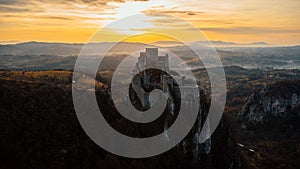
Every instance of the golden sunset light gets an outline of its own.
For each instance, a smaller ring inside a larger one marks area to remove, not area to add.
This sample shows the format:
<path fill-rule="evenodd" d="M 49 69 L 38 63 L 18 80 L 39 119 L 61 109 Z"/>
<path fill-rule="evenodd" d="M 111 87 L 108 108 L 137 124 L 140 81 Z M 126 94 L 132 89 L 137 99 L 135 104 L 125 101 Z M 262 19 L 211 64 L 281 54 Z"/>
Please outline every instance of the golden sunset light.
<path fill-rule="evenodd" d="M 216 0 L 209 1 L 187 0 L 169 0 L 165 1 L 149 0 L 72 0 L 68 1 L 56 0 L 30 0 L 26 1 L 16 0 L 0 0 L 0 12 L 1 18 L 0 23 L 1 27 L 0 30 L 1 34 L 0 43 L 13 43 L 30 41 L 53 42 L 84 43 L 100 28 L 124 17 L 136 14 L 143 14 L 151 19 L 147 21 L 143 20 L 133 28 L 123 28 L 129 30 L 136 31 L 136 33 L 147 33 L 147 30 L 155 29 L 159 25 L 165 24 L 169 25 L 169 31 L 175 31 L 181 27 L 178 24 L 163 18 L 159 15 L 173 15 L 191 23 L 205 34 L 209 40 L 216 40 L 237 42 L 242 43 L 257 42 L 261 41 L 277 45 L 297 45 L 300 41 L 300 11 L 299 13 L 300 2 L 295 0 L 282 1 L 278 0 L 273 1 L 269 0 L 250 0 L 242 1 L 230 0 L 226 1 Z M 127 33 L 112 27 L 104 39 L 107 41 L 114 41 L 114 36 L 119 36 Z M 150 39 L 136 39 L 143 42 L 155 41 L 155 37 Z"/>
<path fill-rule="evenodd" d="M 300 0 L 0 0 L 0 164 L 3 169 L 209 169 L 300 169 L 300 9 Z"/>

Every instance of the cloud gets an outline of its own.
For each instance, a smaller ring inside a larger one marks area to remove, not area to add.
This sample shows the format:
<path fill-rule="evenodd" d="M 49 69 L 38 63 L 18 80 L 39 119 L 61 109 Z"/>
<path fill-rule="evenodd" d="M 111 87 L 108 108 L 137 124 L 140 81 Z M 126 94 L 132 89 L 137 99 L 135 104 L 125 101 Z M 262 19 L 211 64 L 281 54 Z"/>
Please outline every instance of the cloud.
<path fill-rule="evenodd" d="M 0 12 L 23 12 L 34 11 L 35 7 L 44 8 L 42 7 L 46 5 L 59 6 L 63 6 L 67 8 L 72 9 L 81 8 L 78 6 L 82 5 L 82 8 L 97 8 L 98 11 L 102 11 L 105 9 L 112 9 L 116 7 L 110 3 L 123 3 L 132 1 L 137 2 L 135 1 L 145 2 L 149 0 L 66 0 L 26 0 L 28 1 L 20 0 L 0 0 Z M 19 8 L 22 7 L 24 8 Z"/>
<path fill-rule="evenodd" d="M 16 4 L 22 1 L 18 0 L 0 0 L 0 5 L 9 5 Z"/>
<path fill-rule="evenodd" d="M 38 16 L 34 18 L 46 19 L 44 18 L 48 19 L 61 20 L 73 20 L 75 19 L 71 17 L 67 17 L 53 16 L 43 16 L 45 17 L 41 16 Z"/>
<path fill-rule="evenodd" d="M 24 12 L 28 12 L 32 10 L 26 8 L 22 8 L 10 7 L 0 6 L 0 12 L 5 13 L 13 13 Z"/>
<path fill-rule="evenodd" d="M 0 23 L 2 30 L 9 30 L 20 29 L 21 27 L 25 29 L 32 29 L 41 28 L 50 30 L 51 29 L 65 29 L 76 26 L 76 28 L 83 28 L 92 29 L 97 28 L 101 25 L 112 20 L 117 19 L 113 16 L 118 12 L 114 9 L 118 7 L 118 3 L 123 3 L 128 2 L 139 1 L 143 2 L 149 0 L 66 0 L 20 0 L 0 0 L 0 16 L 1 18 Z"/>
<path fill-rule="evenodd" d="M 2 18 L 0 22 L 3 25 L 8 25 L 13 22 L 14 24 L 18 22 L 23 23 L 29 23 L 33 24 L 39 23 L 43 23 L 48 22 L 45 20 L 55 20 L 76 21 L 86 24 L 85 22 L 92 23 L 92 20 L 95 20 L 95 25 L 97 25 L 100 20 L 112 20 L 114 14 L 116 14 L 116 11 L 110 9 L 116 8 L 115 4 L 110 3 L 124 3 L 130 1 L 139 1 L 143 2 L 149 0 L 67 0 L 25 0 L 0 0 L 0 17 Z M 37 20 L 40 19 L 40 21 Z"/>
<path fill-rule="evenodd" d="M 145 15 L 154 16 L 158 16 L 162 15 L 175 14 L 175 15 L 178 14 L 192 15 L 203 14 L 204 12 L 197 11 L 181 10 L 172 10 L 156 9 L 151 9 L 147 10 L 141 12 L 147 14 Z"/>
<path fill-rule="evenodd" d="M 109 3 L 123 3 L 132 1 L 137 2 L 137 1 L 141 2 L 145 2 L 149 0 L 70 0 L 66 1 L 58 0 L 55 1 L 51 0 L 43 0 L 41 1 L 47 2 L 51 2 L 59 4 L 60 3 L 66 3 L 71 4 L 69 3 L 78 4 L 83 4 L 93 6 L 93 5 L 98 6 L 109 6 Z"/>
<path fill-rule="evenodd" d="M 275 29 L 269 28 L 251 27 L 232 27 L 228 28 L 220 27 L 213 27 L 209 28 L 198 28 L 202 31 L 216 32 L 230 34 L 274 34 L 291 33 L 300 33 L 300 30 L 296 29 L 285 29 L 279 28 Z"/>

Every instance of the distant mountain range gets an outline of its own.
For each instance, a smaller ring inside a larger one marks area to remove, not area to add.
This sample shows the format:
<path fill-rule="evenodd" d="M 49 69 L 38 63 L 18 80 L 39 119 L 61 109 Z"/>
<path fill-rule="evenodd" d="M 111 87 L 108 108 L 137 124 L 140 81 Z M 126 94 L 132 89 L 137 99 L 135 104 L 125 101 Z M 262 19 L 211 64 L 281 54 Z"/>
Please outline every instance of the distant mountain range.
<path fill-rule="evenodd" d="M 193 45 L 209 46 L 214 45 L 212 46 L 219 47 L 270 47 L 275 45 L 273 45 L 265 42 L 261 42 L 243 43 L 228 42 L 220 41 L 197 41 L 195 42 L 189 43 L 188 45 L 195 44 Z M 160 46 L 168 47 L 173 46 L 180 46 L 184 45 L 183 43 L 174 41 L 158 41 L 150 44 L 153 44 L 151 45 Z"/>
<path fill-rule="evenodd" d="M 223 65 L 234 65 L 246 68 L 260 68 L 271 67 L 281 69 L 300 69 L 300 46 L 278 47 L 267 44 L 263 42 L 256 42 L 247 44 L 239 44 L 231 42 L 214 41 L 210 42 L 204 41 L 199 41 L 188 45 L 195 45 L 196 49 L 197 50 L 202 53 L 202 57 L 209 57 L 213 54 L 217 54 L 210 48 L 212 42 L 216 47 L 217 53 L 221 60 Z M 69 70 L 73 68 L 76 59 L 85 44 L 50 43 L 40 42 L 27 42 L 25 43 L 7 45 L 0 45 L 0 69 L 19 69 L 38 70 L 61 69 L 65 69 Z M 116 45 L 112 42 L 92 43 L 87 45 L 84 52 L 85 56 L 90 57 L 92 63 L 94 56 L 102 56 L 105 54 L 108 56 L 118 56 L 116 57 L 105 57 L 113 60 L 106 60 L 111 65 L 120 62 L 127 54 L 131 54 L 143 50 L 148 47 L 161 47 L 161 52 L 168 51 L 182 58 L 187 63 L 195 67 L 199 67 L 200 61 L 195 60 L 195 53 L 190 50 L 189 48 L 178 42 L 168 41 L 160 41 L 152 44 L 137 43 L 121 42 Z M 111 48 L 110 54 L 105 51 Z M 260 45 L 258 47 L 254 45 Z"/>
<path fill-rule="evenodd" d="M 198 44 L 206 46 L 210 46 L 211 44 L 215 46 L 216 47 L 269 47 L 274 46 L 274 45 L 264 42 L 260 42 L 244 43 L 227 42 L 221 41 L 198 41 L 193 43 L 194 44 Z"/>
<path fill-rule="evenodd" d="M 151 45 L 164 47 L 179 46 L 183 46 L 184 44 L 180 42 L 174 41 L 156 41 L 158 42 L 151 43 Z"/>
<path fill-rule="evenodd" d="M 0 55 L 44 55 L 67 56 L 76 56 L 78 55 L 85 44 L 73 43 L 75 44 L 63 43 L 57 43 L 35 42 L 27 42 L 25 43 L 14 44 L 6 45 L 0 45 Z M 141 50 L 145 49 L 147 47 L 154 47 L 156 46 L 139 43 L 134 43 L 120 42 L 109 51 L 116 53 L 130 53 Z M 105 51 L 111 47 L 114 43 L 115 42 L 105 42 L 101 43 L 90 43 L 86 48 L 86 53 L 89 55 L 95 55 L 104 54 L 101 52 Z"/>
<path fill-rule="evenodd" d="M 8 54 L 11 55 L 48 55 L 69 56 L 74 56 L 79 54 L 82 48 L 86 44 L 78 43 L 57 43 L 35 42 L 25 42 L 27 43 L 10 44 L 4 45 L 0 45 L 0 55 Z M 129 53 L 141 50 L 147 47 L 166 47 L 183 46 L 184 44 L 180 42 L 172 41 L 158 41 L 150 44 L 127 42 L 120 42 L 110 51 L 121 53 Z M 217 41 L 196 41 L 187 45 L 198 45 L 202 47 L 211 47 L 211 44 L 217 47 L 272 47 L 273 45 L 263 42 L 257 42 L 241 44 L 240 43 Z M 87 53 L 90 55 L 96 55 L 101 54 L 101 51 L 104 51 L 116 42 L 102 42 L 100 43 L 91 43 L 87 49 Z"/>

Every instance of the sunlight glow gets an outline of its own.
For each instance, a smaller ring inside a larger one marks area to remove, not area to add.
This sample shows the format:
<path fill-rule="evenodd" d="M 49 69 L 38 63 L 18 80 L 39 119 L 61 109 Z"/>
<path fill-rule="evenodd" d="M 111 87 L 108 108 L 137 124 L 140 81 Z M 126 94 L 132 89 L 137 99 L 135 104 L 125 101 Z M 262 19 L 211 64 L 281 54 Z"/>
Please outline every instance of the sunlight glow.
<path fill-rule="evenodd" d="M 242 1 L 230 0 L 226 1 L 214 0 L 209 1 L 187 0 L 168 0 L 164 1 L 152 0 L 124 0 L 111 1 L 107 0 L 83 1 L 48 1 L 30 0 L 26 1 L 14 0 L 14 3 L 9 1 L 2 4 L 0 3 L 0 13 L 1 17 L 0 22 L 0 39 L 1 43 L 6 42 L 43 41 L 50 42 L 54 41 L 59 42 L 86 42 L 93 33 L 100 28 L 108 25 L 112 29 L 107 36 L 112 36 L 111 39 L 122 34 L 127 34 L 146 33 L 162 25 L 169 25 L 170 31 L 178 31 L 178 29 L 184 29 L 179 24 L 167 19 L 159 18 L 160 15 L 172 15 L 188 21 L 197 28 L 203 31 L 210 40 L 216 40 L 242 42 L 264 41 L 272 44 L 293 45 L 299 45 L 300 27 L 300 1 L 290 0 L 283 1 L 279 0 L 246 0 Z M 144 14 L 144 16 L 130 23 L 124 23 L 122 27 L 114 27 L 113 22 L 119 19 L 136 14 Z"/>

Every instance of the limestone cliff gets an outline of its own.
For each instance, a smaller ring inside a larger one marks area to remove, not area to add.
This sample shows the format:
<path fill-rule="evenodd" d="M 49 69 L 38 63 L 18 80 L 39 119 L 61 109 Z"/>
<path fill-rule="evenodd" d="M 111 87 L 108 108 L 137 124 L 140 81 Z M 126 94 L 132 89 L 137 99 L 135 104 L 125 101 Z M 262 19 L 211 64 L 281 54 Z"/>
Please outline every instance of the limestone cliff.
<path fill-rule="evenodd" d="M 296 110 L 300 107 L 300 90 L 298 81 L 293 81 L 291 82 L 283 82 L 264 87 L 261 91 L 255 93 L 251 96 L 238 114 L 238 115 L 243 121 L 243 127 L 251 128 L 264 123 L 267 117 L 271 116 L 276 117 L 284 117 L 290 112 Z M 300 116 L 300 112 L 296 111 L 295 113 Z"/>

